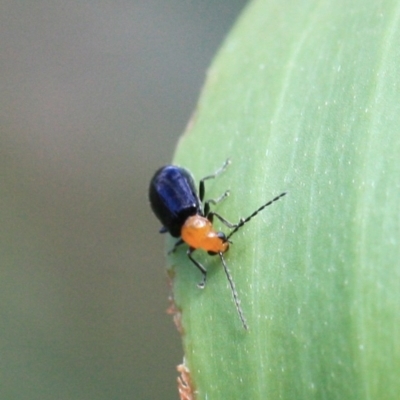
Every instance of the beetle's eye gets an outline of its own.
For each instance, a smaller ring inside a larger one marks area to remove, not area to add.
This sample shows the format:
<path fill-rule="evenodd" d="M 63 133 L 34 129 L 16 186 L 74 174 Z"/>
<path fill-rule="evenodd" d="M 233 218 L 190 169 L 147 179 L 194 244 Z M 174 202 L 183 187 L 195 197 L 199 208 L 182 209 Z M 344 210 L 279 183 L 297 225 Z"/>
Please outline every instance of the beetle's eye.
<path fill-rule="evenodd" d="M 225 233 L 221 232 L 217 232 L 217 236 L 221 239 L 222 239 L 223 242 L 226 242 L 227 240 Z"/>

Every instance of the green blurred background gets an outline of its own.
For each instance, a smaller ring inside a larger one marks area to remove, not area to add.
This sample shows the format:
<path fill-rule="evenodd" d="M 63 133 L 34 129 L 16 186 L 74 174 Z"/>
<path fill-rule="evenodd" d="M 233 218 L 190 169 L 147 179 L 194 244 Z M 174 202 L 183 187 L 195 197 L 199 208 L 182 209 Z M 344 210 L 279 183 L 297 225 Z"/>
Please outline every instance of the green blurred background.
<path fill-rule="evenodd" d="M 159 0 L 125 1 L 57 1 L 43 0 L 28 2 L 5 0 L 0 5 L 0 191 L 0 400 L 141 399 L 177 399 L 175 366 L 183 360 L 180 339 L 166 310 L 169 291 L 164 266 L 164 238 L 158 234 L 159 225 L 149 210 L 147 195 L 148 182 L 157 167 L 171 160 L 175 146 L 193 110 L 210 61 L 244 5 L 244 0 L 209 1 Z"/>

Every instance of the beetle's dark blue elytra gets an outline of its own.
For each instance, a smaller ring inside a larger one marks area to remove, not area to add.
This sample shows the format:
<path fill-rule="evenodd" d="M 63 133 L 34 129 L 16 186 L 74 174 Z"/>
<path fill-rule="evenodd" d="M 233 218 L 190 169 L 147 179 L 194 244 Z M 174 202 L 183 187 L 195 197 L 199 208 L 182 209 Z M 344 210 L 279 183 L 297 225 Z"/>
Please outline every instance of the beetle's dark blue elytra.
<path fill-rule="evenodd" d="M 201 206 L 201 202 L 197 194 L 194 181 L 189 171 L 183 168 L 171 165 L 168 165 L 157 170 L 150 183 L 149 193 L 149 197 L 152 210 L 163 225 L 160 232 L 168 232 L 174 237 L 181 237 L 181 228 L 188 217 L 202 213 Z"/>

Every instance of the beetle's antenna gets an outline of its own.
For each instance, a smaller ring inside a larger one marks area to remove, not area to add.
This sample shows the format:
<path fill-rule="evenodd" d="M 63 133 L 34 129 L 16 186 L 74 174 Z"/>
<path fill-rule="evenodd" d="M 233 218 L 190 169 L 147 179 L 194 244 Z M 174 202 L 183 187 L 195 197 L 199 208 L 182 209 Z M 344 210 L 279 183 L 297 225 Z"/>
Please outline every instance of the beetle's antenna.
<path fill-rule="evenodd" d="M 229 238 L 239 230 L 242 226 L 248 222 L 261 211 L 265 208 L 281 198 L 286 195 L 286 192 L 284 192 L 279 195 L 265 204 L 263 205 L 251 214 L 251 215 L 244 219 L 242 218 L 237 225 L 229 234 L 226 239 L 229 240 Z"/>
<path fill-rule="evenodd" d="M 243 326 L 245 330 L 248 330 L 248 326 L 242 310 L 240 304 L 240 302 L 232 277 L 226 264 L 222 252 L 218 253 L 221 259 L 222 264 L 231 288 L 231 290 L 236 307 Z"/>

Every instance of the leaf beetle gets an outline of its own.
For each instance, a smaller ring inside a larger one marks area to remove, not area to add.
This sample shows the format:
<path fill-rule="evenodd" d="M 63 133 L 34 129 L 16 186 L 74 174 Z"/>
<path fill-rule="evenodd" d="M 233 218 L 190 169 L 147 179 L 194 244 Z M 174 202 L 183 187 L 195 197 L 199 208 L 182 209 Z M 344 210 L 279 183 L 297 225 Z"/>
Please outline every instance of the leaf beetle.
<path fill-rule="evenodd" d="M 192 256 L 193 252 L 200 249 L 205 251 L 210 255 L 219 255 L 225 272 L 230 285 L 234 301 L 240 318 L 244 328 L 249 329 L 242 311 L 235 286 L 223 255 L 229 248 L 230 238 L 245 224 L 265 208 L 284 196 L 286 191 L 261 206 L 246 218 L 241 218 L 237 224 L 232 224 L 220 215 L 210 209 L 210 204 L 215 205 L 230 195 L 228 190 L 218 198 L 204 201 L 205 191 L 205 180 L 214 179 L 224 171 L 230 163 L 229 159 L 215 172 L 200 180 L 198 193 L 194 181 L 190 172 L 185 168 L 173 165 L 164 166 L 158 169 L 151 180 L 149 190 L 149 199 L 152 210 L 162 224 L 161 233 L 170 233 L 174 238 L 179 238 L 170 252 L 174 252 L 178 246 L 184 243 L 188 245 L 187 255 L 190 260 L 201 272 L 203 280 L 197 286 L 204 289 L 206 283 L 207 269 Z M 214 217 L 218 218 L 224 225 L 233 230 L 227 235 L 220 231 L 216 231 L 212 225 Z"/>

